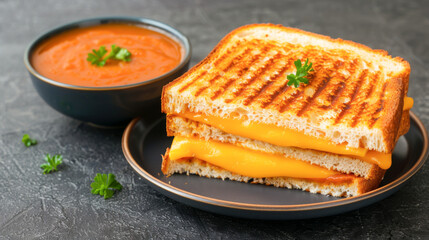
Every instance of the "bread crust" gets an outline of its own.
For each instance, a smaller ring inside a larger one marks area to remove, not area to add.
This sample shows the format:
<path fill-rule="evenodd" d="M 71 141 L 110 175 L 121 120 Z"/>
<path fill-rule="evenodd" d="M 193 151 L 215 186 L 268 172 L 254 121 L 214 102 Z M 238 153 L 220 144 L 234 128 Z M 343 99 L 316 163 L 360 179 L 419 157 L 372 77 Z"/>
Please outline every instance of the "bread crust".
<path fill-rule="evenodd" d="M 404 93 L 403 82 L 399 79 L 395 78 L 388 82 L 387 88 L 387 92 L 391 93 L 392 101 L 387 101 L 384 107 L 386 110 L 382 119 L 383 120 L 376 123 L 379 124 L 379 129 L 382 129 L 384 137 L 384 141 L 387 148 L 389 152 L 392 152 L 396 144 L 399 134 L 399 130 L 403 112 L 404 99 L 405 95 Z"/>
<path fill-rule="evenodd" d="M 387 92 L 389 92 L 389 100 L 377 103 L 383 108 L 382 115 L 377 117 L 377 108 L 375 115 L 368 121 L 374 121 L 376 124 L 369 122 L 364 124 L 381 132 L 378 134 L 374 134 L 375 130 L 367 136 L 377 135 L 379 143 L 373 143 L 369 149 L 375 150 L 388 153 L 392 152 L 398 136 L 399 123 L 401 122 L 402 116 L 403 97 L 406 95 L 408 87 L 408 81 L 410 69 L 408 62 L 399 57 L 391 58 L 385 50 L 373 50 L 366 46 L 350 41 L 339 39 L 333 39 L 329 37 L 313 33 L 306 32 L 298 29 L 289 28 L 278 25 L 268 24 L 253 24 L 241 27 L 231 32 L 224 38 L 219 43 L 204 60 L 199 63 L 186 73 L 179 78 L 170 83 L 163 88 L 162 99 L 162 111 L 166 113 L 174 113 L 179 107 L 172 103 L 171 99 L 173 92 L 171 88 L 188 78 L 204 66 L 212 61 L 213 59 L 232 38 L 249 29 L 259 28 L 279 30 L 288 33 L 297 33 L 317 39 L 322 39 L 336 45 L 341 46 L 345 45 L 371 53 L 386 58 L 403 66 L 404 71 L 393 73 L 386 87 Z M 350 147 L 359 147 L 366 144 L 362 137 L 354 142 L 348 142 Z M 317 134 L 318 129 L 313 129 L 309 135 L 313 134 Z M 332 140 L 337 143 L 344 143 L 344 139 L 336 140 Z M 369 137 L 364 140 L 371 141 Z M 344 126 L 338 129 L 348 128 Z M 336 132 L 333 130 L 331 136 Z"/>
<path fill-rule="evenodd" d="M 397 139 L 399 139 L 399 137 L 405 134 L 409 131 L 410 125 L 410 116 L 409 114 L 410 110 L 404 110 L 402 114 L 400 126 L 398 132 Z"/>
<path fill-rule="evenodd" d="M 373 190 L 378 187 L 384 175 L 385 170 L 377 172 L 372 179 L 365 179 L 361 177 L 352 176 L 348 176 L 341 181 L 326 179 L 304 179 L 284 177 L 256 178 L 248 177 L 233 173 L 196 158 L 183 159 L 179 161 L 172 161 L 169 157 L 169 149 L 167 149 L 162 162 L 162 172 L 167 176 L 177 173 L 195 174 L 203 177 L 214 178 L 219 178 L 223 180 L 227 179 L 244 182 L 268 185 L 292 189 L 299 189 L 310 192 L 339 197 L 347 197 L 356 196 Z"/>

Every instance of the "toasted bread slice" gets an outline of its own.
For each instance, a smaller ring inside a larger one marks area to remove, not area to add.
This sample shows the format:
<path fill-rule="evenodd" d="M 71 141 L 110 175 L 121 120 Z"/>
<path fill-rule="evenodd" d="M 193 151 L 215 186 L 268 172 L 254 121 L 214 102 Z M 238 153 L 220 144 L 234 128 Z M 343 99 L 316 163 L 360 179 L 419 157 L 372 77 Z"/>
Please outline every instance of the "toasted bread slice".
<path fill-rule="evenodd" d="M 228 179 L 236 181 L 263 184 L 292 189 L 301 189 L 308 192 L 334 196 L 339 197 L 347 197 L 356 196 L 375 189 L 380 183 L 384 175 L 384 171 L 378 172 L 378 175 L 371 179 L 366 179 L 361 177 L 351 176 L 346 176 L 340 179 L 331 180 L 329 179 L 303 179 L 284 177 L 255 178 L 239 175 L 213 165 L 204 161 L 194 158 L 183 159 L 172 161 L 169 157 L 169 149 L 168 149 L 163 157 L 162 170 L 165 175 L 170 175 L 176 173 L 196 174 L 200 176 L 211 178 L 219 178 L 223 180 Z"/>
<path fill-rule="evenodd" d="M 226 36 L 205 59 L 179 78 L 164 87 L 162 97 L 162 111 L 169 114 L 175 114 L 187 112 L 201 113 L 226 118 L 235 118 L 274 125 L 300 131 L 308 135 L 326 138 L 337 144 L 346 143 L 350 147 L 362 147 L 372 150 L 388 153 L 392 152 L 398 136 L 398 131 L 402 116 L 403 100 L 407 92 L 410 69 L 408 62 L 398 57 L 392 58 L 385 51 L 372 49 L 356 43 L 339 39 L 332 39 L 328 37 L 291 28 L 269 24 L 253 24 L 236 29 Z M 309 84 L 302 84 L 297 88 L 287 86 L 287 75 L 296 71 L 293 62 L 297 59 L 304 60 L 308 58 L 313 64 L 314 71 L 309 74 Z"/>
<path fill-rule="evenodd" d="M 312 150 L 306 149 L 302 149 L 291 147 L 283 147 L 274 145 L 264 142 L 230 134 L 222 131 L 216 128 L 206 124 L 193 121 L 185 118 L 174 116 L 167 116 L 167 135 L 170 136 L 197 137 L 209 141 L 215 141 L 232 144 L 249 149 L 276 154 L 281 154 L 287 157 L 291 157 L 297 159 L 332 170 L 333 170 L 346 174 L 353 174 L 367 179 L 371 179 L 377 177 L 382 169 L 375 164 L 369 163 L 356 158 Z"/>

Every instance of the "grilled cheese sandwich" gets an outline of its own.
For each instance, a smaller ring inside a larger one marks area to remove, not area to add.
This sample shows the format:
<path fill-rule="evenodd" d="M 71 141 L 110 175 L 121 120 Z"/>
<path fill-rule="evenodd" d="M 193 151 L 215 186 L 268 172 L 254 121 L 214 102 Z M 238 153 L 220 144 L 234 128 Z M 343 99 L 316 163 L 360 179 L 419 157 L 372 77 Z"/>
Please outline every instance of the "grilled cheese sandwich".
<path fill-rule="evenodd" d="M 408 86 L 409 64 L 402 59 L 389 57 L 386 52 L 373 50 L 355 43 L 326 37 L 294 29 L 267 24 L 256 24 L 240 28 L 227 35 L 205 59 L 181 77 L 164 87 L 162 98 L 162 109 L 167 115 L 167 134 L 175 137 L 172 146 L 165 154 L 161 170 L 167 175 L 185 172 L 211 177 L 228 178 L 233 180 L 269 184 L 281 187 L 295 188 L 337 196 L 355 196 L 371 190 L 379 184 L 385 172 L 391 165 L 391 153 L 400 133 L 405 133 L 409 127 L 408 112 L 414 101 L 406 95 Z M 287 85 L 287 75 L 295 70 L 293 60 L 310 58 L 315 71 L 308 74 L 309 82 L 296 88 Z"/>

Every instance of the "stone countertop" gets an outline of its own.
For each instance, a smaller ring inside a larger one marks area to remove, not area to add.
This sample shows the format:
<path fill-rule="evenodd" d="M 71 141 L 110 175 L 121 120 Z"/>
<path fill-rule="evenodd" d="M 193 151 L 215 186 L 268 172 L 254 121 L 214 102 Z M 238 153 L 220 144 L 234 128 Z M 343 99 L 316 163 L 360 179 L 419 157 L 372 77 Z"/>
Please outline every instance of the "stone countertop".
<path fill-rule="evenodd" d="M 238 219 L 209 213 L 192 208 L 165 197 L 149 187 L 125 161 L 121 148 L 122 129 L 107 130 L 95 128 L 63 116 L 45 104 L 35 91 L 23 63 L 23 53 L 28 44 L 38 35 L 60 24 L 89 17 L 118 15 L 146 17 L 162 21 L 177 28 L 188 36 L 193 46 L 192 66 L 203 59 L 221 38 L 231 30 L 242 25 L 259 22 L 277 23 L 331 36 L 356 41 L 374 48 L 386 49 L 392 56 L 400 56 L 409 61 L 412 69 L 410 80 L 409 95 L 416 99 L 413 111 L 429 127 L 429 73 L 426 68 L 429 64 L 429 2 L 421 1 L 306 1 L 263 1 L 259 0 L 219 1 L 204 1 L 200 0 L 174 1 L 147 0 L 143 1 L 95 1 L 77 0 L 71 1 L 43 0 L 35 1 L 0 1 L 0 51 L 1 55 L 0 80 L 0 239 L 137 239 L 141 238 L 168 239 L 312 239 L 316 238 L 349 239 L 361 238 L 376 239 L 392 238 L 429 239 L 429 168 L 427 164 L 397 193 L 386 199 L 370 206 L 344 214 L 316 219 L 293 221 L 265 221 Z M 125 188 L 109 200 L 90 194 L 90 182 L 98 172 L 115 174 Z M 59 172 L 43 176 L 39 167 L 46 153 L 64 155 L 64 163 Z M 27 149 L 20 141 L 25 132 L 39 140 L 39 145 Z"/>

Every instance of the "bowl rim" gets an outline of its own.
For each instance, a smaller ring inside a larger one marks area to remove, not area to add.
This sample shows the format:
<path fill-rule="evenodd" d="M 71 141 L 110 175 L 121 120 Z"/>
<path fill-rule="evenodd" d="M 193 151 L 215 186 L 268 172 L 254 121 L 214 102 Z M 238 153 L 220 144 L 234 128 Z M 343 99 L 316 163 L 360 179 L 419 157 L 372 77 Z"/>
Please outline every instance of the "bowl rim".
<path fill-rule="evenodd" d="M 32 75 L 46 83 L 52 85 L 63 88 L 73 89 L 77 90 L 98 91 L 114 90 L 130 88 L 146 85 L 159 81 L 175 73 L 184 67 L 190 60 L 192 51 L 189 39 L 181 32 L 175 28 L 167 24 L 160 21 L 142 17 L 120 16 L 107 16 L 103 17 L 88 18 L 67 23 L 51 29 L 36 37 L 27 47 L 24 54 L 24 62 L 25 66 L 30 73 Z M 151 79 L 140 82 L 130 84 L 114 86 L 97 87 L 83 86 L 76 85 L 59 82 L 44 76 L 35 70 L 30 62 L 30 57 L 35 47 L 41 42 L 52 36 L 71 29 L 99 25 L 113 22 L 137 24 L 150 26 L 162 30 L 177 39 L 184 49 L 184 56 L 179 64 L 171 70 L 161 75 Z"/>

